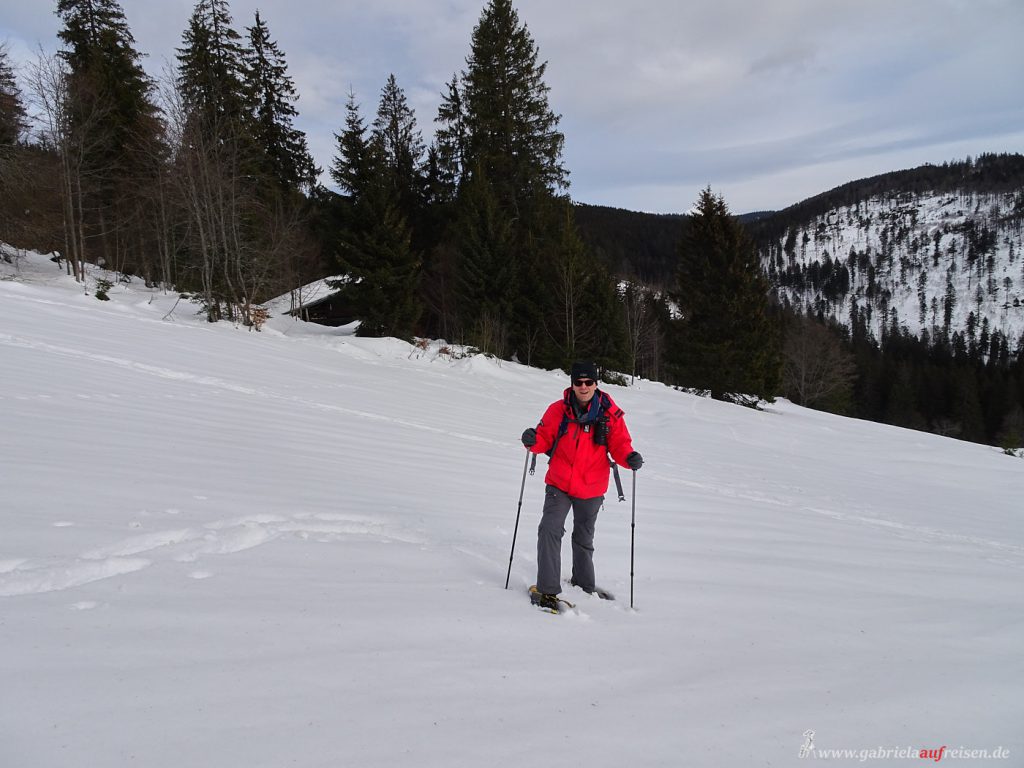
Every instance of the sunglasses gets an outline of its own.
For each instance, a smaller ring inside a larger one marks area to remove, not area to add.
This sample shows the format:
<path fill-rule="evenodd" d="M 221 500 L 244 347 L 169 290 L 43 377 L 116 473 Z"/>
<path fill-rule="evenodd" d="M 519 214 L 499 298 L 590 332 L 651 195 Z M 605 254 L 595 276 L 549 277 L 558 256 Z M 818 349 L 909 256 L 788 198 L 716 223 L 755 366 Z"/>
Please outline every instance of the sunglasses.
<path fill-rule="evenodd" d="M 573 382 L 574 386 L 579 387 L 588 387 L 593 386 L 597 383 L 592 379 L 578 379 Z"/>

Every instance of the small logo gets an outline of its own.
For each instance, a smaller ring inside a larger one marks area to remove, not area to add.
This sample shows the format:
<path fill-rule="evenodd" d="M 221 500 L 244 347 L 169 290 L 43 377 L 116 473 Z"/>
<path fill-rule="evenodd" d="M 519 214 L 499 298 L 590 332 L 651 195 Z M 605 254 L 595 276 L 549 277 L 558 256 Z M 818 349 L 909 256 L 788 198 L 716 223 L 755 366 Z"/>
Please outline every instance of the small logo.
<path fill-rule="evenodd" d="M 804 738 L 804 742 L 800 748 L 799 753 L 799 758 L 807 758 L 814 750 L 814 741 L 815 731 L 808 729 L 803 734 Z"/>

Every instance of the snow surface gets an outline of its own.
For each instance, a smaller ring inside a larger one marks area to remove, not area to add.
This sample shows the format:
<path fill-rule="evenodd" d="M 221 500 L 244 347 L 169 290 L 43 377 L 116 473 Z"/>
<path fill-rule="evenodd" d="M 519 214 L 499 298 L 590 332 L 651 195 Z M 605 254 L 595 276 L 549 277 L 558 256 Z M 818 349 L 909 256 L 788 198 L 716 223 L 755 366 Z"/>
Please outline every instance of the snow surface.
<path fill-rule="evenodd" d="M 525 591 L 535 575 L 535 531 L 543 496 L 542 474 L 528 478 L 509 591 L 503 589 L 525 456 L 517 437 L 563 389 L 565 376 L 477 356 L 459 359 L 390 339 L 363 339 L 278 316 L 257 333 L 223 323 L 208 325 L 178 296 L 119 283 L 101 303 L 42 256 L 29 255 L 16 268 L 0 263 L 0 494 L 0 764 L 5 768 L 141 765 L 150 768 L 321 766 L 785 766 L 797 764 L 805 730 L 815 731 L 815 748 L 1006 747 L 1011 765 L 1024 765 L 1024 589 L 1024 462 L 985 446 L 809 411 L 781 401 L 762 413 L 691 396 L 651 382 L 607 388 L 623 408 L 645 465 L 636 477 L 636 611 L 629 609 L 630 505 L 610 498 L 597 523 L 598 581 L 620 597 L 608 603 L 566 588 L 579 611 L 556 617 L 531 609 Z"/>

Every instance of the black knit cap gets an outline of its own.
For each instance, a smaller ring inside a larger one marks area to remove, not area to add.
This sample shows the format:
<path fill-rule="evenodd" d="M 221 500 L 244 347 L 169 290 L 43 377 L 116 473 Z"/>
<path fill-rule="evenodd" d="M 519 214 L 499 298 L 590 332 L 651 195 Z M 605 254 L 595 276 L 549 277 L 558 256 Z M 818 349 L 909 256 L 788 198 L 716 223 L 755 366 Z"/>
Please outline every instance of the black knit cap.
<path fill-rule="evenodd" d="M 598 381 L 598 367 L 593 362 L 585 361 L 579 361 L 572 364 L 570 376 L 571 381 L 588 378 Z"/>

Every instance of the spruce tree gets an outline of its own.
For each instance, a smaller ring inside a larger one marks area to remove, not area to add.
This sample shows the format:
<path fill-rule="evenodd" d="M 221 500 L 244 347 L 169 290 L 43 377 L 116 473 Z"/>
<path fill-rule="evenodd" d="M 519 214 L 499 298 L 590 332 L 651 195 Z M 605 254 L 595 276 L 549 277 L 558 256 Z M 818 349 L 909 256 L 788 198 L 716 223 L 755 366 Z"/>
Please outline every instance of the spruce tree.
<path fill-rule="evenodd" d="M 359 110 L 359 106 L 354 93 L 350 91 L 345 108 L 345 126 L 341 133 L 335 134 L 337 150 L 329 173 L 342 192 L 352 198 L 357 197 L 365 191 L 371 172 L 368 162 L 368 149 L 367 128 Z"/>
<path fill-rule="evenodd" d="M 283 190 L 310 190 L 315 184 L 319 172 L 309 152 L 305 134 L 294 126 L 293 122 L 298 113 L 293 105 L 298 98 L 294 83 L 288 73 L 284 54 L 270 35 L 268 26 L 257 10 L 254 25 L 248 29 L 249 47 L 244 53 L 245 69 L 245 90 L 251 114 L 251 134 L 258 151 L 262 154 L 266 174 Z"/>
<path fill-rule="evenodd" d="M 627 361 L 625 316 L 616 291 L 616 282 L 605 265 L 586 248 L 577 230 L 571 201 L 565 196 L 551 196 L 532 205 L 539 215 L 533 233 L 531 250 L 537 255 L 532 267 L 522 275 L 518 317 L 524 322 L 540 330 L 538 343 L 529 348 L 528 359 L 550 366 L 568 366 L 575 359 L 592 359 L 607 368 L 623 368 Z"/>
<path fill-rule="evenodd" d="M 497 354 L 505 350 L 511 330 L 508 325 L 518 298 L 518 266 L 514 223 L 500 204 L 484 171 L 479 168 L 471 177 L 463 190 L 454 227 L 457 257 L 454 267 L 454 277 L 457 312 L 462 332 L 489 351 Z"/>
<path fill-rule="evenodd" d="M 141 58 L 121 7 L 115 0 L 58 0 L 56 12 L 64 24 L 58 35 L 64 46 L 58 55 L 67 63 L 65 143 L 64 151 L 75 154 L 75 161 L 64 164 L 74 176 L 67 185 L 75 198 L 68 206 L 69 222 L 89 239 L 100 239 L 109 266 L 121 266 L 126 250 L 141 251 L 144 223 L 139 208 L 155 172 L 152 156 L 160 153 L 159 145 L 162 128 L 153 97 L 154 86 L 141 64 Z M 76 240 L 79 257 L 86 257 L 85 241 Z"/>
<path fill-rule="evenodd" d="M 457 76 L 453 76 L 438 113 L 435 137 L 428 150 L 424 170 L 424 213 L 419 229 L 419 240 L 422 245 L 424 256 L 423 296 L 427 310 L 424 327 L 427 333 L 453 340 L 461 338 L 457 329 L 462 326 L 458 317 L 454 270 L 459 256 L 452 225 L 456 215 L 464 145 L 464 129 L 461 111 L 461 99 Z"/>
<path fill-rule="evenodd" d="M 371 140 L 381 147 L 383 165 L 381 170 L 394 192 L 400 213 L 405 219 L 410 230 L 413 249 L 420 253 L 430 250 L 437 238 L 427 214 L 427 171 L 424 145 L 413 110 L 408 104 L 405 93 L 391 74 L 382 90 L 376 115 L 371 128 Z"/>
<path fill-rule="evenodd" d="M 559 306 L 544 277 L 557 243 L 567 243 L 559 216 L 552 214 L 558 193 L 566 187 L 568 174 L 561 161 L 564 137 L 558 130 L 559 116 L 550 108 L 544 76 L 546 68 L 531 35 L 508 0 L 490 0 L 473 32 L 465 70 L 450 82 L 438 114 L 438 129 L 432 157 L 435 163 L 430 179 L 433 199 L 445 203 L 452 198 L 454 226 L 449 234 L 460 257 L 450 263 L 458 270 L 469 270 L 446 283 L 459 286 L 458 306 L 469 341 L 499 354 L 514 353 L 542 364 L 563 364 L 560 352 L 567 344 L 553 342 Z M 495 265 L 501 278 L 480 279 L 487 265 Z M 483 293 L 469 287 L 473 283 L 486 286 Z"/>
<path fill-rule="evenodd" d="M 460 103 L 456 105 L 450 92 L 440 112 L 449 135 L 463 136 L 463 170 L 481 169 L 495 186 L 502 204 L 516 209 L 541 190 L 555 192 L 567 186 L 568 173 L 562 165 L 563 134 L 558 130 L 559 116 L 553 112 L 548 102 L 549 88 L 544 81 L 547 62 L 539 62 L 539 51 L 527 27 L 522 24 L 510 0 L 490 0 L 473 32 L 467 66 L 461 77 Z"/>
<path fill-rule="evenodd" d="M 0 42 L 0 152 L 5 148 L 9 148 L 18 143 L 27 129 L 27 114 L 24 107 L 22 96 L 6 45 Z"/>
<path fill-rule="evenodd" d="M 233 131 L 245 122 L 246 90 L 245 49 L 240 35 L 232 26 L 233 21 L 226 0 L 198 0 L 183 36 L 183 46 L 177 50 L 179 86 L 193 114 L 207 135 L 217 135 L 221 141 L 226 132 Z"/>
<path fill-rule="evenodd" d="M 675 322 L 670 339 L 671 368 L 678 382 L 688 387 L 709 391 L 712 397 L 752 404 L 751 398 L 773 399 L 779 383 L 780 361 L 776 327 L 769 315 L 768 296 L 769 286 L 763 274 L 752 242 L 740 224 L 730 214 L 724 199 L 707 188 L 701 194 L 683 238 L 674 297 L 682 317 Z"/>
<path fill-rule="evenodd" d="M 33 220 L 39 220 L 39 213 L 26 198 L 27 189 L 42 187 L 35 178 L 31 184 L 25 184 L 31 177 L 27 167 L 28 150 L 20 144 L 27 129 L 27 118 L 14 70 L 5 44 L 0 41 L 0 227 L 1 237 L 11 244 L 21 244 L 24 231 L 29 223 L 25 211 L 31 207 Z M 9 261 L 10 255 L 0 253 L 0 258 Z"/>
<path fill-rule="evenodd" d="M 372 125 L 372 139 L 380 145 L 383 155 L 383 166 L 405 207 L 407 215 L 413 215 L 420 205 L 423 193 L 424 175 L 424 146 L 421 134 L 417 127 L 415 115 L 409 106 L 404 91 L 398 86 L 395 76 L 391 73 L 382 91 L 376 117 Z"/>
<path fill-rule="evenodd" d="M 447 85 L 447 92 L 444 96 L 435 121 L 439 124 L 429 155 L 428 186 L 428 196 L 431 201 L 444 204 L 455 200 L 463 170 L 466 147 L 466 131 L 462 105 L 462 95 L 458 77 L 456 74 Z"/>
<path fill-rule="evenodd" d="M 336 247 L 337 261 L 347 277 L 335 284 L 352 304 L 360 319 L 359 336 L 392 336 L 409 339 L 415 331 L 422 311 L 419 289 L 421 260 L 413 245 L 410 223 L 402 210 L 401 200 L 389 169 L 383 140 L 378 136 L 369 136 L 354 95 L 350 93 L 346 106 L 345 129 L 336 135 L 338 150 L 330 171 L 332 177 L 345 194 L 341 230 Z"/>
<path fill-rule="evenodd" d="M 559 216 L 559 206 L 551 206 L 551 215 L 562 220 L 551 222 L 550 229 L 558 234 L 549 241 L 549 255 L 542 262 L 549 268 L 544 275 L 546 284 L 538 285 L 537 289 L 551 295 L 551 309 L 547 324 L 548 334 L 559 358 L 568 362 L 581 358 L 594 359 L 592 352 L 584 353 L 580 348 L 586 340 L 593 341 L 591 331 L 599 316 L 583 310 L 582 305 L 591 283 L 596 279 L 592 266 L 587 259 L 583 244 L 571 223 L 571 209 L 566 201 L 559 201 L 564 203 L 564 216 Z"/>
<path fill-rule="evenodd" d="M 360 198 L 353 203 L 348 232 L 343 235 L 339 261 L 347 276 L 347 294 L 361 321 L 357 333 L 361 336 L 390 336 L 410 340 L 415 332 L 422 310 L 419 289 L 421 262 L 412 245 L 410 228 L 399 207 L 397 196 L 382 177 L 376 177 Z M 375 143 L 370 152 L 375 155 L 381 151 Z"/>

